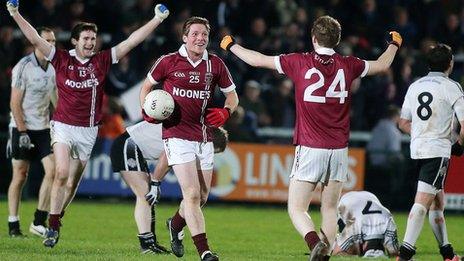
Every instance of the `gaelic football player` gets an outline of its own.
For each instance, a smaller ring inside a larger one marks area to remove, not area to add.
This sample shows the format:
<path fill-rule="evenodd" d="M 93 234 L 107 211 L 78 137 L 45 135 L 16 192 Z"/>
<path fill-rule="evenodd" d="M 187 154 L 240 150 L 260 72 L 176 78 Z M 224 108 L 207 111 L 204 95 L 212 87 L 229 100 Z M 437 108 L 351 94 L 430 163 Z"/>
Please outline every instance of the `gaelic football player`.
<path fill-rule="evenodd" d="M 456 261 L 460 259 L 455 253 L 448 239 L 444 213 L 444 186 L 452 150 L 452 131 L 456 115 L 461 126 L 458 138 L 458 146 L 462 146 L 464 142 L 464 96 L 462 88 L 458 82 L 453 81 L 449 77 L 453 69 L 454 61 L 451 48 L 444 44 L 438 44 L 430 49 L 426 56 L 430 71 L 427 75 L 419 79 L 410 85 L 406 94 L 402 108 L 399 126 L 403 131 L 411 135 L 411 142 L 410 146 L 411 156 L 416 165 L 416 170 L 419 174 L 417 189 L 414 203 L 410 211 L 405 236 L 400 249 L 399 260 L 411 260 L 416 251 L 415 245 L 422 229 L 425 217 L 429 211 L 429 221 L 438 244 L 443 260 L 450 261 Z"/>
<path fill-rule="evenodd" d="M 340 233 L 337 235 L 334 248 L 333 255 L 356 255 L 368 258 L 387 258 L 387 256 L 394 256 L 398 255 L 399 245 L 397 238 L 397 229 L 392 215 L 388 209 L 383 206 L 375 195 L 366 191 L 352 191 L 343 195 L 340 200 L 338 207 L 338 214 L 339 218 L 338 223 Z"/>
<path fill-rule="evenodd" d="M 18 10 L 19 0 L 8 0 L 6 5 L 9 12 L 23 33 L 33 46 L 42 52 L 55 68 L 58 93 L 58 103 L 51 122 L 52 141 L 55 158 L 55 177 L 51 193 L 51 203 L 49 219 L 49 229 L 46 238 L 42 243 L 47 247 L 54 247 L 58 242 L 59 238 L 61 213 L 69 204 L 74 196 L 82 176 L 84 168 L 89 158 L 97 136 L 98 128 L 102 115 L 102 102 L 104 85 L 111 65 L 117 62 L 152 33 L 155 28 L 168 16 L 169 12 L 165 6 L 158 4 L 155 8 L 155 16 L 147 23 L 132 33 L 127 39 L 110 49 L 96 52 L 97 27 L 95 24 L 82 22 L 75 25 L 71 32 L 71 42 L 75 48 L 71 50 L 65 50 L 57 49 L 38 35 L 36 30 L 22 17 Z"/>
<path fill-rule="evenodd" d="M 177 52 L 164 55 L 157 60 L 147 75 L 147 79 L 143 83 L 140 95 L 141 105 L 145 97 L 151 90 L 153 85 L 163 82 L 163 89 L 171 94 L 176 104 L 176 109 L 168 120 L 163 121 L 163 138 L 168 164 L 172 167 L 181 187 L 183 198 L 179 209 L 167 223 L 171 237 L 171 248 L 174 254 L 179 257 L 184 256 L 184 249 L 182 243 L 183 234 L 182 230 L 187 224 L 201 260 L 219 260 L 218 256 L 212 253 L 207 240 L 204 217 L 201 208 L 206 203 L 210 189 L 213 171 L 213 157 L 214 151 L 211 132 L 211 127 L 219 127 L 224 124 L 238 105 L 238 99 L 232 78 L 224 62 L 216 55 L 209 53 L 206 49 L 209 42 L 210 25 L 207 19 L 199 17 L 191 17 L 184 22 L 182 39 L 184 43 Z M 213 95 L 217 85 L 226 97 L 224 108 L 212 108 Z M 144 113 L 145 120 L 153 121 Z"/>
<path fill-rule="evenodd" d="M 11 116 L 10 122 L 13 175 L 8 191 L 8 206 L 9 214 L 8 219 L 9 233 L 10 237 L 24 236 L 20 230 L 19 213 L 19 207 L 22 189 L 26 181 L 31 160 L 37 159 L 41 160 L 45 173 L 40 188 L 37 208 L 34 214 L 34 219 L 29 228 L 30 232 L 44 238 L 47 232 L 46 222 L 50 206 L 50 193 L 54 177 L 54 159 L 50 143 L 50 101 L 56 106 L 56 95 L 55 70 L 40 51 L 36 47 L 33 52 L 20 60 L 13 69 L 12 73 L 11 96 L 10 100 Z M 54 33 L 50 28 L 41 27 L 36 29 L 40 36 L 53 46 L 56 41 Z"/>
<path fill-rule="evenodd" d="M 340 41 L 341 33 L 341 26 L 337 20 L 329 16 L 322 16 L 315 21 L 311 30 L 311 40 L 315 50 L 308 53 L 297 53 L 275 56 L 268 56 L 252 50 L 247 49 L 237 44 L 231 36 L 225 36 L 221 42 L 221 48 L 229 50 L 250 66 L 272 69 L 287 76 L 295 82 L 296 118 L 294 141 L 296 146 L 294 163 L 290 177 L 288 205 L 288 212 L 295 227 L 307 244 L 311 251 L 310 260 L 328 259 L 330 250 L 336 236 L 337 207 L 343 183 L 347 179 L 348 165 L 349 116 L 351 100 L 350 88 L 353 80 L 357 78 L 375 74 L 386 70 L 391 64 L 402 42 L 401 36 L 395 32 L 390 33 L 389 45 L 384 53 L 376 61 L 365 61 L 352 56 L 342 56 L 333 51 Z M 320 237 L 316 232 L 313 222 L 308 214 L 308 209 L 315 189 L 318 183 L 322 184 L 321 206 L 322 220 Z"/>
<path fill-rule="evenodd" d="M 111 158 L 114 172 L 119 172 L 126 183 L 136 195 L 136 202 L 134 211 L 134 215 L 138 230 L 138 236 L 142 253 L 169 253 L 164 247 L 158 244 L 155 231 L 155 211 L 151 211 L 159 199 L 161 182 L 169 169 L 163 145 L 161 130 L 161 124 L 153 124 L 143 121 L 135 125 L 128 127 L 126 132 L 115 139 L 112 146 L 111 153 Z M 213 128 L 213 136 L 214 152 L 219 153 L 224 151 L 228 142 L 227 133 L 223 128 Z M 154 172 L 150 175 L 148 170 L 147 161 L 154 161 L 158 161 Z"/>

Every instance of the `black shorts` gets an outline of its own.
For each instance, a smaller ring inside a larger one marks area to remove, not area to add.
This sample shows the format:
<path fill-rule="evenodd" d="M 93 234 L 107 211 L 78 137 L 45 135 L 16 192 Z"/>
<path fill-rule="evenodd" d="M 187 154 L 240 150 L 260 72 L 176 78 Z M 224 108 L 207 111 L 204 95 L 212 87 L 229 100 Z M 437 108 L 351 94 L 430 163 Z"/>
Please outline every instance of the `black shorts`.
<path fill-rule="evenodd" d="M 149 173 L 147 163 L 136 143 L 135 143 L 127 132 L 125 132 L 115 139 L 112 145 L 111 151 L 110 155 L 112 164 L 113 172 L 128 171 L 139 171 Z"/>
<path fill-rule="evenodd" d="M 434 187 L 439 190 L 443 189 L 445 180 L 447 175 L 449 164 L 449 159 L 440 157 L 439 158 L 421 159 L 414 160 L 416 164 L 416 167 L 419 174 L 419 181 L 422 181 Z"/>
<path fill-rule="evenodd" d="M 11 158 L 19 160 L 29 160 L 29 161 L 37 159 L 40 160 L 45 157 L 52 153 L 50 131 L 50 129 L 38 130 L 27 130 L 27 134 L 29 135 L 31 142 L 34 146 L 32 149 L 19 148 L 19 137 L 20 135 L 17 128 L 11 128 Z"/>

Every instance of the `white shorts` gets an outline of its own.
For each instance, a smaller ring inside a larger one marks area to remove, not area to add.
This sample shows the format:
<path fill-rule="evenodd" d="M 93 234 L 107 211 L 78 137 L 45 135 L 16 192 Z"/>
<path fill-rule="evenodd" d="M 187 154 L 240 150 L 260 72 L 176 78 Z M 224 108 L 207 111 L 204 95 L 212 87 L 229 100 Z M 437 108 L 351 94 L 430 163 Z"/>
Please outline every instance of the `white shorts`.
<path fill-rule="evenodd" d="M 192 141 L 176 138 L 169 138 L 163 140 L 169 166 L 181 164 L 193 161 L 196 161 L 198 169 L 205 170 L 209 170 L 213 169 L 214 151 L 213 142 L 204 142 Z"/>
<path fill-rule="evenodd" d="M 51 134 L 51 142 L 52 146 L 56 143 L 63 143 L 68 145 L 70 149 L 71 157 L 74 159 L 78 159 L 83 161 L 87 161 L 89 159 L 98 134 L 98 127 L 86 127 L 76 126 L 70 125 L 56 121 L 50 121 L 51 126 L 50 130 Z"/>
<path fill-rule="evenodd" d="M 329 180 L 334 180 L 344 182 L 347 180 L 348 170 L 348 148 L 336 149 L 326 149 L 314 148 L 298 145 L 295 149 L 295 156 L 291 173 L 289 178 L 295 178 L 301 181 L 307 181 L 316 183 L 319 182 L 327 184 Z"/>

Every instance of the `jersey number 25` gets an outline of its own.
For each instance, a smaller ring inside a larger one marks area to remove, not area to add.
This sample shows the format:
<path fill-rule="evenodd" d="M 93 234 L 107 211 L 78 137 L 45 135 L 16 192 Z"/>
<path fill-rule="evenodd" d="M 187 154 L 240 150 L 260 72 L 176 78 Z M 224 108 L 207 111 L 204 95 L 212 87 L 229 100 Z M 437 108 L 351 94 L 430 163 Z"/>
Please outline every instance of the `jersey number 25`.
<path fill-rule="evenodd" d="M 326 97 L 334 98 L 338 98 L 340 99 L 339 103 L 341 104 L 345 103 L 345 99 L 348 95 L 348 91 L 345 90 L 346 86 L 344 70 L 343 69 L 339 69 L 333 81 L 328 88 L 325 94 L 325 96 L 321 96 L 313 95 L 314 91 L 324 86 L 325 86 L 325 79 L 323 75 L 317 68 L 312 68 L 307 71 L 305 75 L 305 79 L 310 79 L 314 74 L 318 74 L 319 80 L 311 85 L 307 86 L 304 92 L 304 101 L 309 102 L 322 103 L 326 103 Z M 341 90 L 337 92 L 335 89 L 338 84 Z"/>

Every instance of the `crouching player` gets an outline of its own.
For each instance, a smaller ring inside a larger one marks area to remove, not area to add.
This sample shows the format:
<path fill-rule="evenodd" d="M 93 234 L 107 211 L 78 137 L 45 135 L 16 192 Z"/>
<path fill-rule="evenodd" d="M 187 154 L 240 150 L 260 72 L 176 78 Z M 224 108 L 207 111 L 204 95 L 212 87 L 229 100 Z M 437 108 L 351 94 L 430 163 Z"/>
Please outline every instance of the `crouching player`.
<path fill-rule="evenodd" d="M 338 207 L 338 212 L 339 218 L 338 223 L 340 232 L 337 236 L 333 254 L 344 255 L 356 255 L 373 258 L 383 258 L 387 256 L 397 256 L 399 249 L 399 244 L 397 238 L 397 229 L 392 215 L 388 209 L 383 206 L 375 195 L 366 191 L 355 191 L 344 194 L 341 198 Z"/>
<path fill-rule="evenodd" d="M 169 169 L 164 149 L 162 137 L 162 125 L 150 123 L 143 121 L 135 125 L 128 127 L 126 132 L 119 136 L 113 143 L 111 151 L 111 159 L 114 172 L 120 172 L 123 179 L 136 196 L 136 202 L 134 215 L 138 230 L 138 236 L 142 253 L 166 254 L 170 252 L 165 248 L 157 243 L 155 231 L 155 218 L 154 205 L 158 202 L 160 195 L 160 183 Z M 228 142 L 227 131 L 221 128 L 213 128 L 213 136 L 214 152 L 219 153 L 224 151 Z M 149 174 L 147 160 L 159 160 L 153 173 Z"/>

